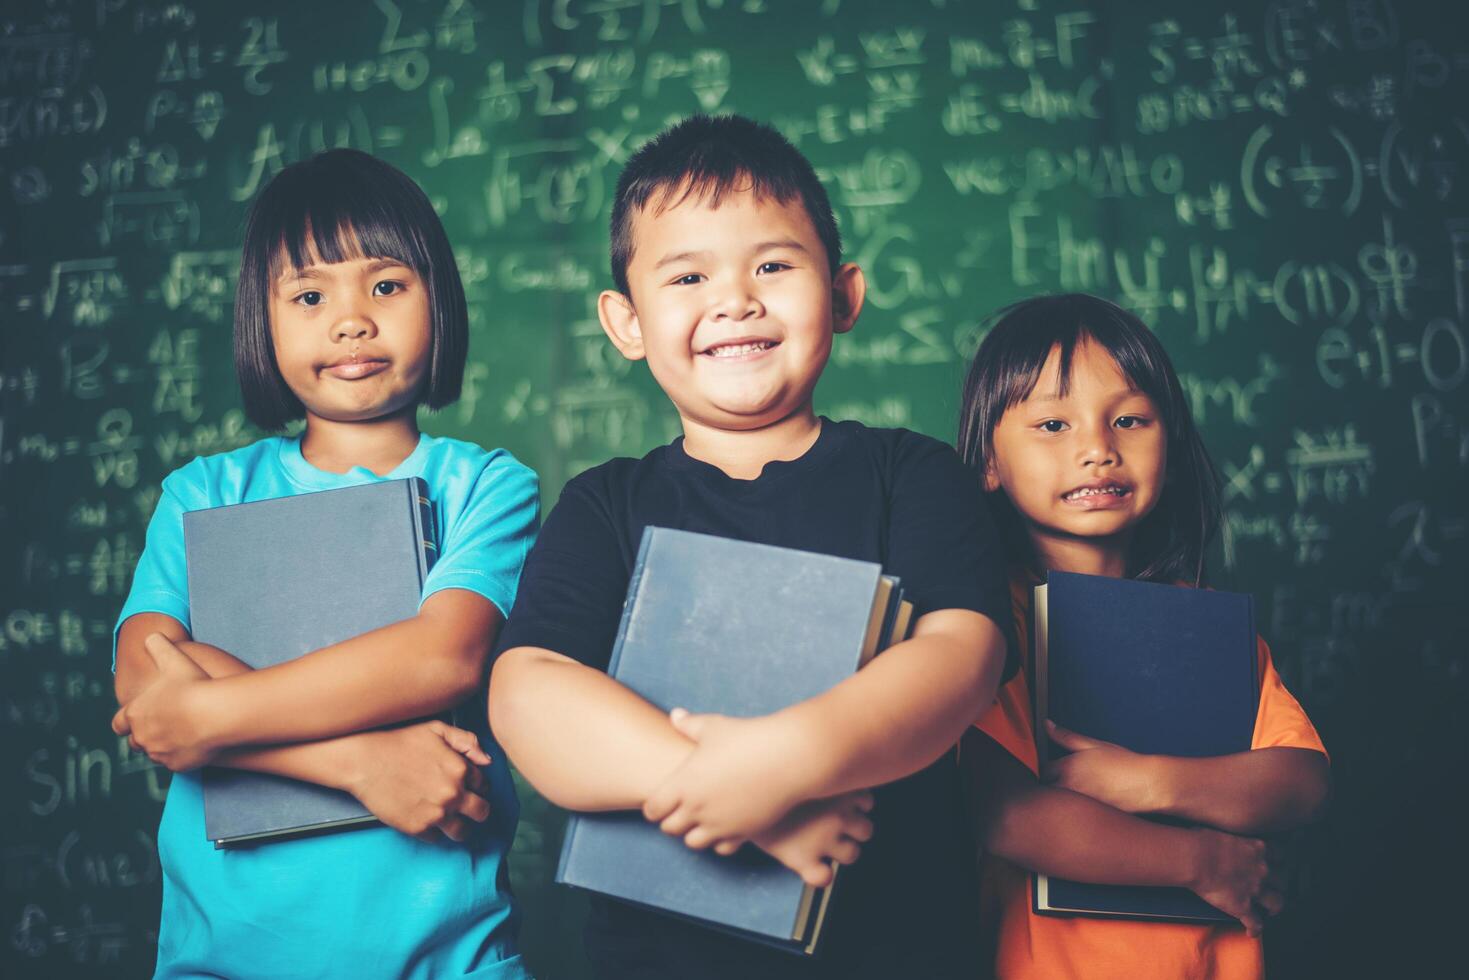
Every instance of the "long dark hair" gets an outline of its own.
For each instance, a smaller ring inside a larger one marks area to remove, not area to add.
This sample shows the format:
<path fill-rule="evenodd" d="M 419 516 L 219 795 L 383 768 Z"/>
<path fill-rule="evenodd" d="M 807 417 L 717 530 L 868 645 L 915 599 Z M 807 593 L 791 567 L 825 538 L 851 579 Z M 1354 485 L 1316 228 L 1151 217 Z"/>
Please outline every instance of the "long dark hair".
<path fill-rule="evenodd" d="M 1142 580 L 1203 584 L 1205 551 L 1220 525 L 1220 478 L 1194 423 L 1175 371 L 1159 340 L 1135 315 L 1105 300 L 1084 293 L 1036 297 L 1006 307 L 991 316 L 993 326 L 978 349 L 963 386 L 957 447 L 966 463 L 983 472 L 992 462 L 994 429 L 1005 412 L 1031 394 L 1053 349 L 1060 348 L 1060 393 L 1064 396 L 1069 386 L 1072 360 L 1078 344 L 1089 340 L 1108 352 L 1131 385 L 1152 399 L 1160 411 L 1167 439 L 1168 465 L 1163 491 L 1157 505 L 1136 530 L 1128 559 L 1128 575 Z M 991 494 L 992 509 L 1014 555 L 1034 556 L 1020 516 L 1002 489 Z"/>

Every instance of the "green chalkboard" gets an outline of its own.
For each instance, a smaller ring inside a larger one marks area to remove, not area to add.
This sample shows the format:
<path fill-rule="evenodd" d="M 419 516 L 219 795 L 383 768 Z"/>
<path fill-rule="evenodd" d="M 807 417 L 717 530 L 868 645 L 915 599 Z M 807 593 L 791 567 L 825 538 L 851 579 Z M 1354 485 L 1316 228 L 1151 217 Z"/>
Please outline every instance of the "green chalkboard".
<path fill-rule="evenodd" d="M 231 449 L 258 437 L 243 421 L 229 365 L 229 327 L 241 222 L 250 197 L 279 168 L 325 147 L 348 145 L 380 155 L 417 178 L 441 211 L 469 291 L 473 340 L 463 399 L 423 422 L 429 431 L 506 447 L 541 473 L 548 508 L 569 476 L 612 455 L 638 455 L 676 434 L 676 419 L 642 367 L 622 361 L 600 335 L 593 302 L 607 284 L 605 222 L 618 169 L 632 149 L 671 120 L 696 111 L 740 111 L 776 124 L 813 160 L 834 201 L 850 257 L 866 268 L 872 291 L 856 331 L 839 339 L 817 399 L 823 413 L 953 436 L 959 381 L 990 309 L 1038 291 L 1090 290 L 1142 313 L 1170 349 L 1226 481 L 1227 524 L 1213 565 L 1220 585 L 1253 592 L 1283 676 L 1319 725 L 1333 756 L 1337 793 L 1326 823 L 1305 837 L 1287 911 L 1269 934 L 1273 976 L 1427 976 L 1459 926 L 1449 894 L 1467 869 L 1456 796 L 1466 769 L 1466 536 L 1469 532 L 1469 7 L 1407 0 L 1211 0 L 1194 4 L 1068 0 L 458 0 L 217 4 L 155 0 L 20 0 L 0 14 L 0 973 L 7 977 L 145 976 L 153 960 L 161 883 L 153 836 L 168 778 L 111 735 L 110 636 L 162 477 L 195 455 Z M 577 901 L 550 886 L 561 821 L 528 789 L 512 864 L 529 960 L 545 977 L 581 978 Z"/>

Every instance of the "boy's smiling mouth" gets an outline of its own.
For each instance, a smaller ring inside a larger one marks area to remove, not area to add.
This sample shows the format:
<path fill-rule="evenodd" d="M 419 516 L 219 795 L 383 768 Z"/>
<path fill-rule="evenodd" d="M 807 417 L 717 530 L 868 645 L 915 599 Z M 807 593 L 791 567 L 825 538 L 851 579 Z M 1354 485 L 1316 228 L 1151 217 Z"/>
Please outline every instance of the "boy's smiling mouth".
<path fill-rule="evenodd" d="M 779 346 L 779 341 L 762 338 L 737 338 L 727 341 L 722 341 L 698 352 L 700 356 L 724 360 L 746 359 L 757 356 Z"/>

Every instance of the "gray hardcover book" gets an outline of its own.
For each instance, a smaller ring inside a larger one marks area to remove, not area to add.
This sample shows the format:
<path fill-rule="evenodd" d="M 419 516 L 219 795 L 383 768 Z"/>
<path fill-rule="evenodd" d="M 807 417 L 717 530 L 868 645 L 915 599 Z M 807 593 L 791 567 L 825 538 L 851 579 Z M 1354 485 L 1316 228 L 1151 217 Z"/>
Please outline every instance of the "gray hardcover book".
<path fill-rule="evenodd" d="M 272 666 L 415 615 L 436 550 L 432 510 L 425 482 L 410 478 L 190 512 L 184 515 L 192 635 L 196 640 L 218 646 L 256 669 Z M 355 798 L 343 792 L 287 778 L 209 766 L 203 772 L 206 835 L 219 848 L 376 822 Z"/>
<path fill-rule="evenodd" d="M 881 645 L 882 632 L 899 603 L 897 580 L 883 576 L 878 564 L 650 526 L 642 539 L 608 673 L 665 711 L 675 707 L 747 717 L 768 714 L 821 693 L 855 672 Z M 797 875 L 750 846 L 731 858 L 692 850 L 633 813 L 574 813 L 569 821 L 555 880 L 709 924 L 799 952 L 813 953 L 830 889 L 809 889 Z"/>

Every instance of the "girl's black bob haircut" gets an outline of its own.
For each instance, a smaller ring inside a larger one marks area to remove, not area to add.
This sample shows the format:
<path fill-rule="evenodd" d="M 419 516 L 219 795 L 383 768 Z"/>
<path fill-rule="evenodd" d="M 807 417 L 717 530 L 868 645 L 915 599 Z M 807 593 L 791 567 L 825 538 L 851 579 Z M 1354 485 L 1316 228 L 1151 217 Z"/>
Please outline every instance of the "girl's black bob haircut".
<path fill-rule="evenodd" d="M 617 182 L 610 223 L 611 271 L 617 290 L 630 297 L 627 269 L 633 255 L 632 223 L 635 215 L 651 203 L 657 212 L 676 206 L 689 197 L 706 198 L 716 208 L 728 194 L 750 188 L 759 198 L 770 198 L 785 204 L 797 199 L 806 211 L 826 252 L 830 271 L 834 276 L 841 262 L 841 241 L 829 199 L 810 162 L 787 139 L 771 127 L 737 115 L 708 116 L 700 114 L 686 118 L 647 142 L 628 159 Z"/>
<path fill-rule="evenodd" d="M 1133 387 L 1147 395 L 1159 409 L 1166 434 L 1168 461 L 1163 494 L 1134 535 L 1128 566 L 1129 576 L 1150 581 L 1203 583 L 1205 550 L 1219 527 L 1221 512 L 1219 475 L 1196 428 L 1174 368 L 1158 339 L 1135 315 L 1105 300 L 1082 293 L 1032 298 L 1004 308 L 991 316 L 993 326 L 977 351 L 963 387 L 958 445 L 963 460 L 983 473 L 992 462 L 994 429 L 1007 410 L 1030 396 L 1053 349 L 1060 348 L 1059 393 L 1064 396 L 1069 387 L 1073 354 L 1082 341 L 1095 343 L 1108 352 Z M 1014 556 L 1028 556 L 1032 572 L 1040 573 L 1020 516 L 1003 491 L 991 494 L 995 514 Z"/>
<path fill-rule="evenodd" d="M 267 184 L 251 207 L 246 223 L 234 318 L 234 362 L 247 416 L 258 427 L 272 432 L 304 416 L 304 408 L 286 384 L 277 368 L 268 315 L 272 285 L 289 269 L 302 268 L 314 261 L 333 263 L 356 258 L 392 258 L 415 269 L 427 286 L 431 323 L 431 365 L 420 402 L 435 410 L 459 398 L 468 344 L 467 308 L 462 285 L 446 233 L 426 195 L 413 180 L 389 164 L 357 150 L 335 149 L 286 167 Z"/>

